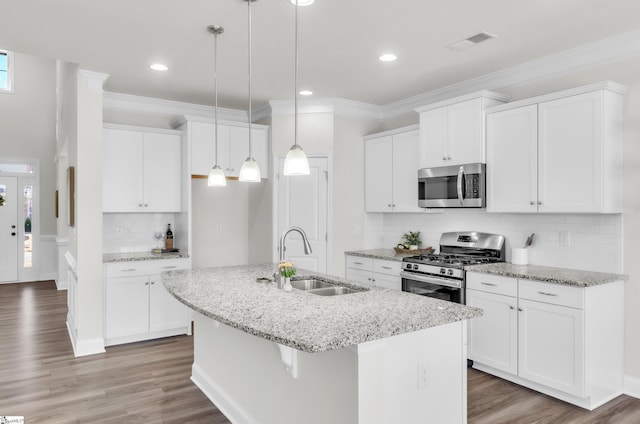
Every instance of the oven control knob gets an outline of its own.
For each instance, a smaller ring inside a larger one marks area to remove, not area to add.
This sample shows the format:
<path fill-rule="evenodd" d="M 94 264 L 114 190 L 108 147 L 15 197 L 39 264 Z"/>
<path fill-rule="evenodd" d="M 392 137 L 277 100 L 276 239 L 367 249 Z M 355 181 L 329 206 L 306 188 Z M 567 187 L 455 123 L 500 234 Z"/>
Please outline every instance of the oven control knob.
<path fill-rule="evenodd" d="M 446 270 L 444 268 L 440 268 L 440 274 L 444 274 L 442 275 L 446 274 Z"/>
<path fill-rule="evenodd" d="M 414 264 L 413 267 L 414 270 L 418 270 L 419 266 L 416 264 Z"/>
<path fill-rule="evenodd" d="M 449 276 L 452 276 L 453 274 L 453 270 L 451 269 L 449 269 L 447 273 L 448 273 Z"/>

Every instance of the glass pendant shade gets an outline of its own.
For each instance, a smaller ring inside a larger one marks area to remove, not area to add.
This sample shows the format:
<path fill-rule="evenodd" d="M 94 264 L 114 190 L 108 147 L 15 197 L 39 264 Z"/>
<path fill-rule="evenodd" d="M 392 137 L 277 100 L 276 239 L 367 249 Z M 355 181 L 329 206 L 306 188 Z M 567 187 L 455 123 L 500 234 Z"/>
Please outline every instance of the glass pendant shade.
<path fill-rule="evenodd" d="M 293 175 L 310 175 L 310 170 L 308 160 L 304 152 L 300 146 L 295 143 L 290 149 L 287 154 L 284 165 L 284 175 L 292 176 Z"/>
<path fill-rule="evenodd" d="M 225 175 L 223 171 L 219 165 L 215 165 L 210 171 L 208 177 L 208 187 L 217 187 L 226 186 L 226 179 Z"/>
<path fill-rule="evenodd" d="M 256 161 L 252 157 L 248 157 L 242 165 L 239 174 L 239 181 L 248 182 L 261 182 L 261 176 L 259 167 Z"/>

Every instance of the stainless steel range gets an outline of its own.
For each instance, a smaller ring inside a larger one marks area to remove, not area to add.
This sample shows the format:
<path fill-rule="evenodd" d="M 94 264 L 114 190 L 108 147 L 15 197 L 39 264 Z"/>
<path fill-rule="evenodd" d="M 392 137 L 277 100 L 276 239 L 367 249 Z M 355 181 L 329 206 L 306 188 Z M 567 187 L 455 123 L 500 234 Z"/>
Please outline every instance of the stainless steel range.
<path fill-rule="evenodd" d="M 472 265 L 505 261 L 505 238 L 500 235 L 476 232 L 448 232 L 441 235 L 440 242 L 440 253 L 407 257 L 403 259 L 402 270 L 400 274 L 402 278 L 402 290 L 413 293 L 459 303 L 466 304 L 465 267 Z"/>

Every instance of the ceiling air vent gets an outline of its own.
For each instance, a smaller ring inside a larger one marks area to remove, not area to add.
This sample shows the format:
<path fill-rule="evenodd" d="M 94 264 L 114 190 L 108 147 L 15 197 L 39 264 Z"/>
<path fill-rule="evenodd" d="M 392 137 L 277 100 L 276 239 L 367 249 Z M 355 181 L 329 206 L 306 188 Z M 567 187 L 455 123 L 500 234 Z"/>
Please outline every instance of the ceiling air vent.
<path fill-rule="evenodd" d="M 462 51 L 468 49 L 468 48 L 477 44 L 488 40 L 497 37 L 496 35 L 483 31 L 459 41 L 446 45 L 446 47 L 451 49 L 455 51 Z"/>

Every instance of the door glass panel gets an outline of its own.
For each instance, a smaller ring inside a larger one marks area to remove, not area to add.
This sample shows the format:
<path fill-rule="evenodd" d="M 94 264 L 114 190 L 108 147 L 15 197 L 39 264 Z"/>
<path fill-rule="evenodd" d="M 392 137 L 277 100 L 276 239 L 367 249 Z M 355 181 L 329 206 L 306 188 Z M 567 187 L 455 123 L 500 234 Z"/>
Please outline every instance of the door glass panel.
<path fill-rule="evenodd" d="M 31 164 L 17 163 L 0 163 L 0 172 L 9 173 L 14 173 L 33 174 L 33 167 Z"/>
<path fill-rule="evenodd" d="M 32 221 L 33 217 L 33 185 L 25 185 L 24 188 L 24 239 L 24 267 L 28 268 L 32 267 L 33 243 L 32 227 L 33 223 Z"/>
<path fill-rule="evenodd" d="M 0 207 L 3 206 L 5 206 L 6 202 L 6 192 L 7 188 L 6 185 L 0 184 Z"/>

